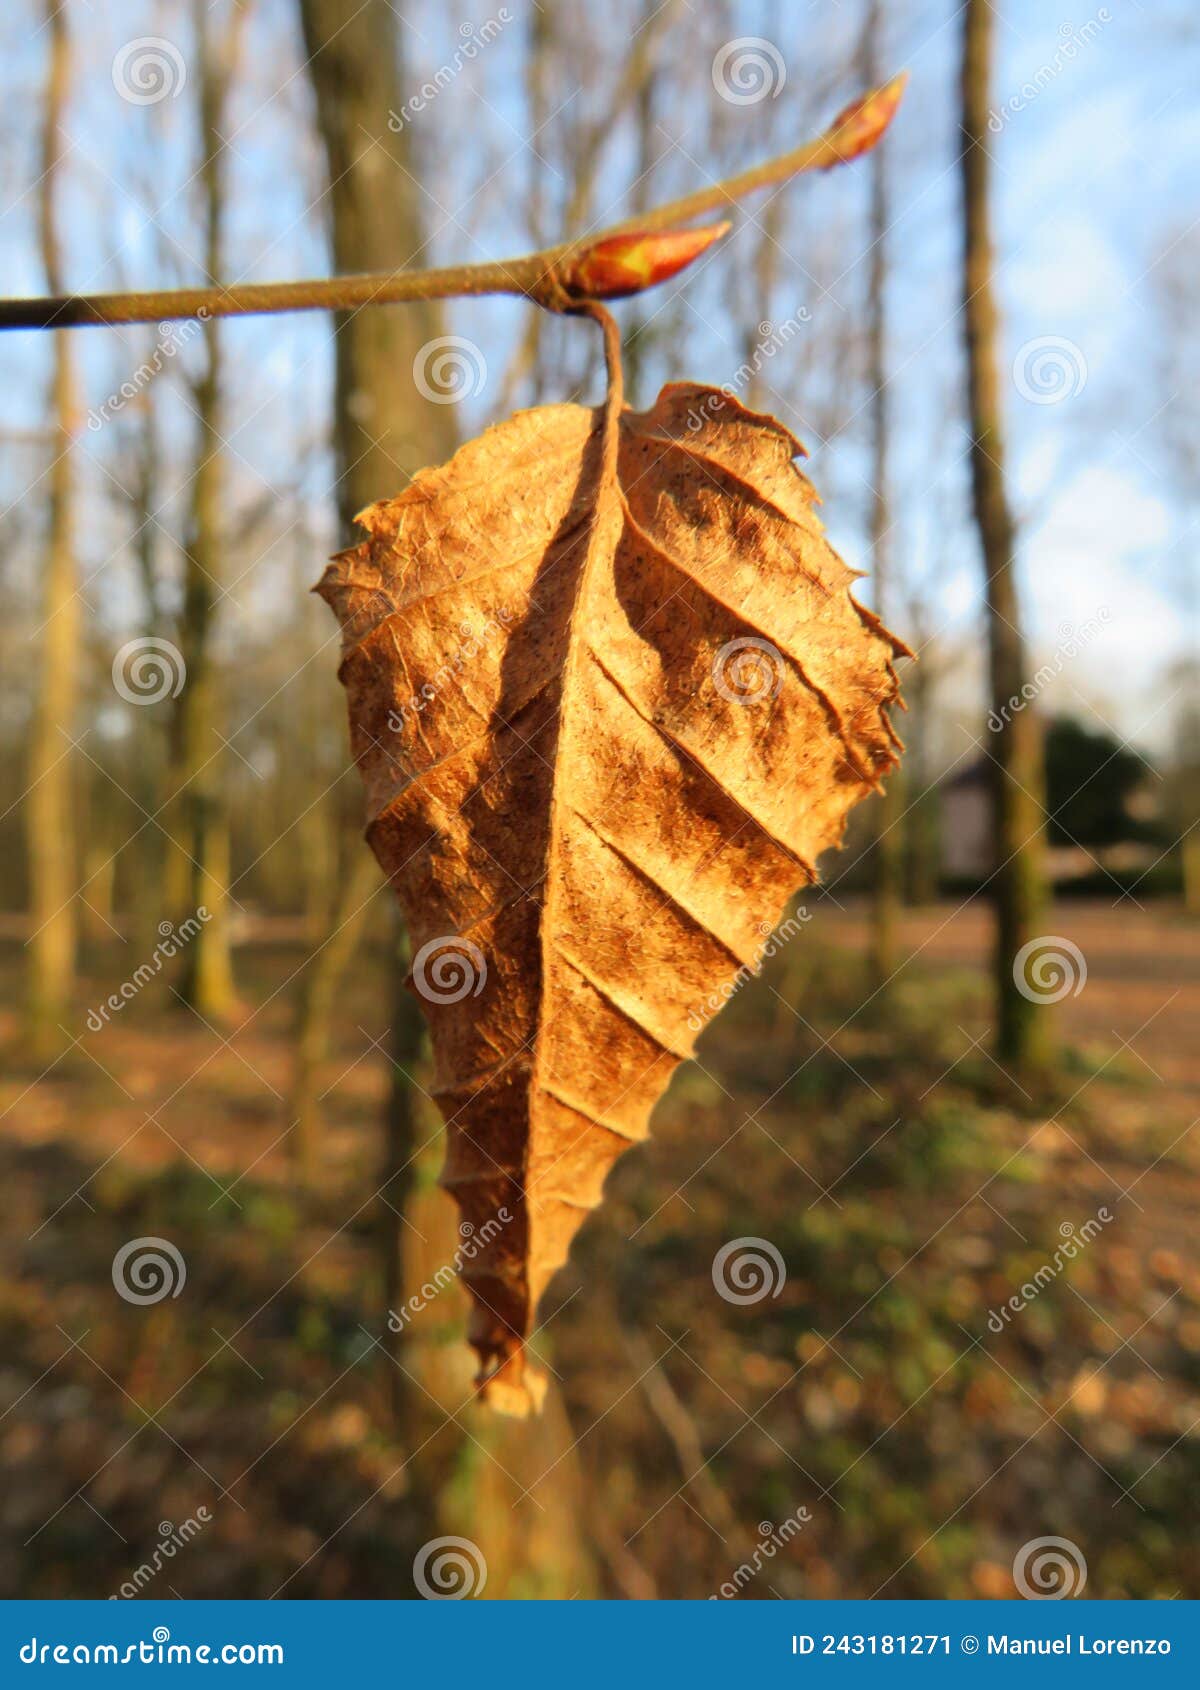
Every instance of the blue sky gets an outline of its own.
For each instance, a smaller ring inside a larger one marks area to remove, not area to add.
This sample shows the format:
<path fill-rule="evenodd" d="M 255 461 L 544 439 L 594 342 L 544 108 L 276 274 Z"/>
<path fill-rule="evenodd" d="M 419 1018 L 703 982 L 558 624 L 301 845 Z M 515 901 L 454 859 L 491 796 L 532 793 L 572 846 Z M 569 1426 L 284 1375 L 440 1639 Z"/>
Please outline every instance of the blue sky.
<path fill-rule="evenodd" d="M 1067 10 L 1030 0 L 998 4 L 996 218 L 1013 499 L 1023 519 L 1020 568 L 1036 659 L 1103 608 L 1109 618 L 1046 695 L 1049 705 L 1098 716 L 1152 749 L 1170 741 L 1170 667 L 1195 648 L 1196 626 L 1177 607 L 1178 585 L 1192 572 L 1194 510 L 1163 477 L 1158 427 L 1170 394 L 1157 352 L 1154 295 L 1159 254 L 1196 221 L 1200 147 L 1200 33 L 1183 5 L 1117 0 Z M 887 6 L 885 63 L 909 67 L 913 81 L 891 139 L 895 221 L 889 237 L 898 566 L 921 582 L 942 638 L 961 658 L 948 702 L 968 718 L 978 708 L 978 562 L 966 512 L 965 438 L 956 408 L 961 368 L 955 132 L 956 8 L 952 3 Z M 81 290 L 195 279 L 194 88 L 140 109 L 118 98 L 111 66 L 125 43 L 146 34 L 169 40 L 186 66 L 192 48 L 186 6 L 131 3 L 70 11 L 81 66 L 70 111 L 68 277 Z M 814 85 L 855 40 L 862 11 L 850 2 L 705 5 L 689 0 L 667 32 L 672 61 L 686 90 L 660 117 L 662 163 L 651 179 L 651 201 L 684 191 L 704 176 L 714 116 L 740 161 L 778 150 L 837 108 Z M 520 76 L 527 5 L 510 0 L 512 19 L 412 123 L 432 231 L 428 261 L 502 256 L 527 245 L 523 207 L 533 156 Z M 250 69 L 237 90 L 231 162 L 230 277 L 270 278 L 325 273 L 328 264 L 318 212 L 320 169 L 292 9 L 280 0 L 259 0 L 249 22 Z M 322 447 L 332 366 L 326 319 L 281 317 L 230 324 L 228 433 L 237 498 L 249 505 L 270 489 L 309 506 L 322 543 L 334 541 L 328 453 Z M 775 295 L 760 315 L 776 322 L 803 305 L 822 338 L 861 320 L 866 173 L 863 165 L 793 184 L 798 232 L 782 236 Z M 728 381 L 742 358 L 747 311 L 729 308 L 757 242 L 751 221 L 691 276 L 654 300 L 654 317 L 668 329 L 652 358 L 654 376 Z M 775 407 L 808 438 L 831 532 L 853 562 L 863 562 L 863 415 L 825 444 L 811 435 L 804 349 L 793 341 L 769 370 Z M 84 538 L 92 610 L 114 635 L 136 608 L 106 432 L 84 439 L 91 514 Z M 36 101 L 10 102 L 0 141 L 7 192 L 1 220 L 9 291 L 42 292 L 35 236 Z M 465 301 L 450 308 L 448 330 L 471 339 L 485 355 L 490 379 L 459 420 L 466 430 L 487 421 L 527 307 L 516 301 Z M 413 88 L 452 58 L 457 42 L 502 9 L 475 3 L 452 13 L 425 1 L 401 9 Z M 787 72 L 774 97 L 721 109 L 709 70 L 722 43 L 747 36 L 773 44 Z M 48 343 L 26 334 L 0 343 L 0 427 L 36 428 L 42 414 Z M 45 62 L 38 7 L 6 7 L 0 29 L 11 92 L 37 90 Z M 86 332 L 87 404 L 98 405 L 146 353 L 144 336 Z M 618 131 L 604 155 L 595 210 L 600 221 L 628 210 L 630 149 Z M 294 558 L 285 546 L 233 595 L 245 616 L 293 587 Z M 3 487 L 5 508 L 36 499 L 37 450 L 15 448 Z M 608 80 L 599 74 L 564 90 L 569 106 L 602 116 Z M 165 393 L 169 437 L 186 444 L 188 412 Z M 1065 385 L 1057 403 L 1029 396 L 1039 371 Z M 535 140 L 556 195 L 552 129 Z M 572 349 L 563 372 L 566 398 L 585 367 Z"/>

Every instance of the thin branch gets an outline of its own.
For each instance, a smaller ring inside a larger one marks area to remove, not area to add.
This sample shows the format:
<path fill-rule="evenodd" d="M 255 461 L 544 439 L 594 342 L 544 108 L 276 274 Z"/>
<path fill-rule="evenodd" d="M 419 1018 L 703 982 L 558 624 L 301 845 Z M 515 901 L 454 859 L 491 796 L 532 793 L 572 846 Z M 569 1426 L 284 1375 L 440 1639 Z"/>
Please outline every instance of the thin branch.
<path fill-rule="evenodd" d="M 352 310 L 368 305 L 427 299 L 502 294 L 523 296 L 552 311 L 571 310 L 585 297 L 597 297 L 596 287 L 577 287 L 575 277 L 593 271 L 596 252 L 618 237 L 678 230 L 680 226 L 715 210 L 726 210 L 741 198 L 803 172 L 828 169 L 859 156 L 881 139 L 898 105 L 906 78 L 900 76 L 849 105 L 820 137 L 734 177 L 614 225 L 597 234 L 506 261 L 419 271 L 413 270 L 292 282 L 198 287 L 168 291 L 0 300 L 0 330 L 63 328 L 309 310 Z M 654 265 L 636 287 L 624 285 L 603 297 L 636 291 L 665 279 L 682 265 L 669 269 Z M 698 248 L 682 261 L 690 263 Z"/>

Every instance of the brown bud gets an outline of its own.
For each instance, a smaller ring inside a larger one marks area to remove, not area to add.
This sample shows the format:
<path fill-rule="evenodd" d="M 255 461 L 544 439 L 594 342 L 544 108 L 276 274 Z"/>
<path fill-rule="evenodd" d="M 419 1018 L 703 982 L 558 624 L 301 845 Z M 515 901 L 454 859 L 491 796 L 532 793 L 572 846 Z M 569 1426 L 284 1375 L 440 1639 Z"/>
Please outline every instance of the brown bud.
<path fill-rule="evenodd" d="M 665 281 L 693 262 L 703 251 L 729 231 L 729 221 L 702 228 L 656 232 L 634 231 L 603 239 L 573 258 L 565 268 L 561 279 L 567 292 L 579 298 L 610 299 L 629 296 Z"/>
<path fill-rule="evenodd" d="M 852 102 L 837 116 L 827 133 L 827 141 L 835 155 L 824 168 L 851 161 L 872 149 L 887 130 L 898 107 L 908 79 L 907 72 L 903 72 L 880 87 L 871 91 Z"/>

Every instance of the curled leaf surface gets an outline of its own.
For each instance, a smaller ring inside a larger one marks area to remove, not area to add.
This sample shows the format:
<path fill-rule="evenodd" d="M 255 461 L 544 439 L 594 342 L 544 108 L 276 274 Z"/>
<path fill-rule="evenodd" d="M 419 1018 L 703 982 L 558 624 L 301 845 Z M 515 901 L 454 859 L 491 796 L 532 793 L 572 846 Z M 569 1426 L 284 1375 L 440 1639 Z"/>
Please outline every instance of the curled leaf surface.
<path fill-rule="evenodd" d="M 520 1410 L 537 1394 L 523 1353 L 541 1295 L 621 1152 L 645 1136 L 653 1104 L 742 969 L 754 966 L 792 894 L 815 879 L 818 856 L 841 839 L 846 811 L 894 765 L 899 745 L 886 712 L 898 693 L 893 657 L 904 650 L 849 593 L 854 574 L 828 546 L 789 431 L 711 387 L 672 383 L 646 413 L 556 405 L 513 415 L 360 517 L 368 538 L 332 561 L 318 589 L 341 621 L 353 746 L 367 789 L 369 841 L 404 904 L 414 951 L 413 979 L 431 1026 L 437 1097 L 448 1127 L 444 1181 L 477 1245 L 462 1271 L 473 1302 L 470 1332 L 492 1400 Z"/>

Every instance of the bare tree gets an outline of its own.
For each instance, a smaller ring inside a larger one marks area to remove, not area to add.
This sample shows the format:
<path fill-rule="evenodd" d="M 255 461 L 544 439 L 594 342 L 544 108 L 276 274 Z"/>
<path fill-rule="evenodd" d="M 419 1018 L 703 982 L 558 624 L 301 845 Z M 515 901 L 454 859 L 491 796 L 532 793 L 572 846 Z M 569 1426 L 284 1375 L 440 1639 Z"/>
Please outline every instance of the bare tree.
<path fill-rule="evenodd" d="M 1016 982 L 1013 963 L 1022 946 L 1039 932 L 1046 903 L 1043 831 L 1044 770 L 1040 725 L 1032 709 L 1012 710 L 1009 701 L 1020 696 L 1028 674 L 1014 569 L 1015 527 L 1006 492 L 998 371 L 998 320 L 993 288 L 990 210 L 990 160 L 986 146 L 994 13 L 987 0 L 966 0 L 963 16 L 961 71 L 961 172 L 963 203 L 963 313 L 967 366 L 973 507 L 984 563 L 991 708 L 1003 726 L 995 735 L 991 756 L 994 802 L 995 866 L 991 881 L 996 920 L 993 971 L 997 1008 L 997 1046 L 1001 1059 L 1026 1072 L 1043 1067 L 1049 1058 L 1049 1030 L 1045 1012 Z"/>
<path fill-rule="evenodd" d="M 1195 564 L 1195 535 L 1200 519 L 1200 346 L 1195 307 L 1195 266 L 1200 257 L 1200 234 L 1193 227 L 1169 232 L 1155 269 L 1154 293 L 1159 344 L 1159 381 L 1164 400 L 1158 408 L 1160 434 L 1170 487 L 1185 524 L 1165 559 L 1168 589 L 1178 607 L 1185 630 L 1185 648 L 1190 654 L 1178 666 L 1171 759 L 1166 782 L 1166 813 L 1177 836 L 1185 909 L 1200 916 L 1200 718 L 1200 596 L 1200 575 Z"/>
<path fill-rule="evenodd" d="M 190 908 L 205 907 L 209 916 L 186 949 L 181 996 L 206 1021 L 228 1019 L 236 1002 L 229 941 L 229 820 L 222 788 L 224 742 L 220 724 L 220 677 L 214 661 L 213 640 L 221 580 L 224 537 L 224 463 L 220 424 L 223 374 L 220 325 L 211 319 L 204 324 L 205 366 L 193 389 L 197 419 L 197 440 L 185 558 L 184 600 L 179 639 L 187 673 L 175 720 L 175 771 L 178 787 L 177 824 L 190 868 Z M 199 61 L 201 156 L 199 174 L 204 210 L 205 271 L 210 282 L 221 274 L 227 154 L 222 133 L 224 111 L 235 64 L 243 14 L 239 9 L 215 28 L 204 0 L 196 0 L 195 15 Z"/>
<path fill-rule="evenodd" d="M 30 740 L 26 816 L 32 931 L 29 949 L 28 1008 L 34 1051 L 40 1059 L 56 1048 L 73 986 L 77 940 L 72 746 L 79 660 L 79 609 L 74 525 L 75 493 L 71 441 L 76 424 L 77 382 L 70 334 L 60 331 L 54 335 L 51 409 L 54 420 L 53 457 L 47 474 L 48 506 L 38 682 Z M 70 83 L 70 46 L 65 9 L 54 0 L 45 0 L 49 61 L 44 109 L 38 209 L 43 264 L 50 293 L 64 291 L 56 202 L 62 171 L 62 121 Z"/>
<path fill-rule="evenodd" d="M 457 1413 L 447 1415 L 440 1429 L 420 1425 L 437 1401 L 456 1409 L 462 1400 L 464 1378 L 449 1371 L 439 1345 L 402 1355 L 399 1336 L 388 1329 L 385 1341 L 395 1363 L 388 1371 L 397 1430 L 425 1452 L 409 1471 L 424 1536 L 432 1515 L 451 1531 L 462 1525 L 454 1510 L 466 1511 L 471 1534 L 487 1544 L 490 1587 L 511 1595 L 535 1582 L 543 1594 L 562 1596 L 589 1588 L 593 1577 L 577 1526 L 579 1481 L 570 1428 L 561 1402 L 553 1398 L 537 1423 L 487 1417 L 472 1436 L 472 1449 L 493 1456 L 481 1464 L 466 1462 Z M 385 0 L 371 0 L 349 16 L 339 0 L 299 0 L 310 70 L 328 163 L 333 254 L 338 271 L 384 270 L 419 261 L 425 239 L 406 128 L 388 128 L 388 111 L 403 103 L 404 72 L 395 14 Z M 419 397 L 413 371 L 427 343 L 441 334 L 442 314 L 434 303 L 358 312 L 336 320 L 337 384 L 335 406 L 340 511 L 347 538 L 354 513 L 379 498 L 400 491 L 410 473 L 451 453 L 457 436 L 451 408 Z M 434 1214 L 423 1208 L 416 1178 L 421 1102 L 412 1077 L 425 1066 L 422 1023 L 415 997 L 406 987 L 409 952 L 390 898 L 372 905 L 396 925 L 391 951 L 392 1081 L 384 1113 L 384 1142 L 378 1213 L 383 1259 L 383 1294 L 390 1309 L 403 1308 L 402 1229 L 418 1221 L 430 1237 L 403 1252 L 442 1266 L 460 1241 L 443 1198 Z M 578 217 L 586 222 L 599 133 L 582 146 L 580 173 L 567 190 Z M 554 1485 L 533 1496 L 548 1467 L 554 1468 Z M 414 1366 L 419 1367 L 420 1391 L 409 1385 Z"/>
<path fill-rule="evenodd" d="M 300 978 L 294 1041 L 295 1056 L 287 1109 L 291 1132 L 291 1151 L 298 1181 L 307 1188 L 317 1188 L 320 1177 L 320 1072 L 329 1050 L 329 1027 L 339 983 L 353 960 L 379 885 L 379 871 L 369 851 L 356 836 L 349 841 L 352 849 L 333 856 L 332 872 L 320 903 L 321 941 Z"/>
<path fill-rule="evenodd" d="M 399 44 L 394 13 L 382 0 L 371 0 L 348 19 L 339 0 L 300 0 L 320 130 L 328 160 L 331 236 L 334 262 L 340 271 L 385 270 L 422 262 L 425 244 L 417 185 L 409 170 L 408 129 L 389 130 L 388 115 L 400 103 Z M 338 314 L 335 320 L 336 381 L 335 428 L 339 473 L 338 502 L 345 538 L 351 537 L 354 516 L 366 505 L 400 487 L 415 470 L 451 452 L 457 440 L 452 407 L 421 398 L 411 377 L 418 354 L 443 328 L 439 304 L 419 300 L 399 307 Z"/>
<path fill-rule="evenodd" d="M 155 514 L 161 484 L 161 450 L 156 397 L 152 386 L 141 396 L 135 409 L 135 425 L 131 446 L 133 460 L 128 482 L 139 583 L 142 595 L 144 638 L 161 638 L 163 621 L 160 601 L 159 530 Z M 134 890 L 134 928 L 139 955 L 148 955 L 153 948 L 165 906 L 163 833 L 157 826 L 147 825 L 140 829 L 135 840 L 137 869 Z M 165 747 L 161 721 L 154 710 L 138 710 L 135 728 L 139 743 L 135 790 L 146 813 L 153 814 L 162 803 L 165 789 Z"/>
<path fill-rule="evenodd" d="M 869 529 L 875 610 L 886 621 L 891 611 L 890 555 L 893 526 L 889 490 L 889 450 L 890 416 L 887 369 L 887 325 L 886 302 L 890 208 L 887 149 L 878 148 L 870 160 L 870 198 L 866 340 L 870 455 L 870 510 Z M 896 934 L 904 871 L 904 802 L 899 768 L 889 778 L 877 810 L 873 862 L 872 962 L 878 984 L 890 981 L 896 969 Z M 864 19 L 862 46 L 862 71 L 865 87 L 878 83 L 881 63 L 880 40 L 883 22 L 880 0 L 869 0 Z"/>
<path fill-rule="evenodd" d="M 418 261 L 424 244 L 416 185 L 408 169 L 408 132 L 388 130 L 389 112 L 402 104 L 399 43 L 395 15 L 384 0 L 369 0 L 348 18 L 339 0 L 301 0 L 300 7 L 320 130 L 327 158 L 333 259 L 339 272 L 382 271 Z M 350 539 L 355 514 L 378 498 L 397 492 L 416 469 L 450 454 L 456 439 L 451 409 L 420 397 L 411 374 L 424 346 L 440 334 L 441 312 L 433 301 L 408 305 L 341 314 L 335 319 L 336 379 L 334 427 L 338 475 L 338 503 L 343 536 Z M 376 906 L 394 929 L 395 965 L 392 970 L 392 1083 L 386 1110 L 379 1218 L 385 1300 L 392 1309 L 401 1301 L 401 1232 L 417 1142 L 417 1111 L 411 1075 L 421 1058 L 424 1031 L 415 998 L 404 987 L 403 937 L 391 903 Z M 347 946 L 330 943 L 332 931 L 310 967 L 326 973 L 347 963 Z M 407 1411 L 405 1376 L 396 1365 L 389 1370 L 396 1420 L 403 1424 Z M 336 926 L 356 916 L 339 900 L 330 912 Z M 308 994 L 309 1009 L 329 994 L 320 984 Z"/>

